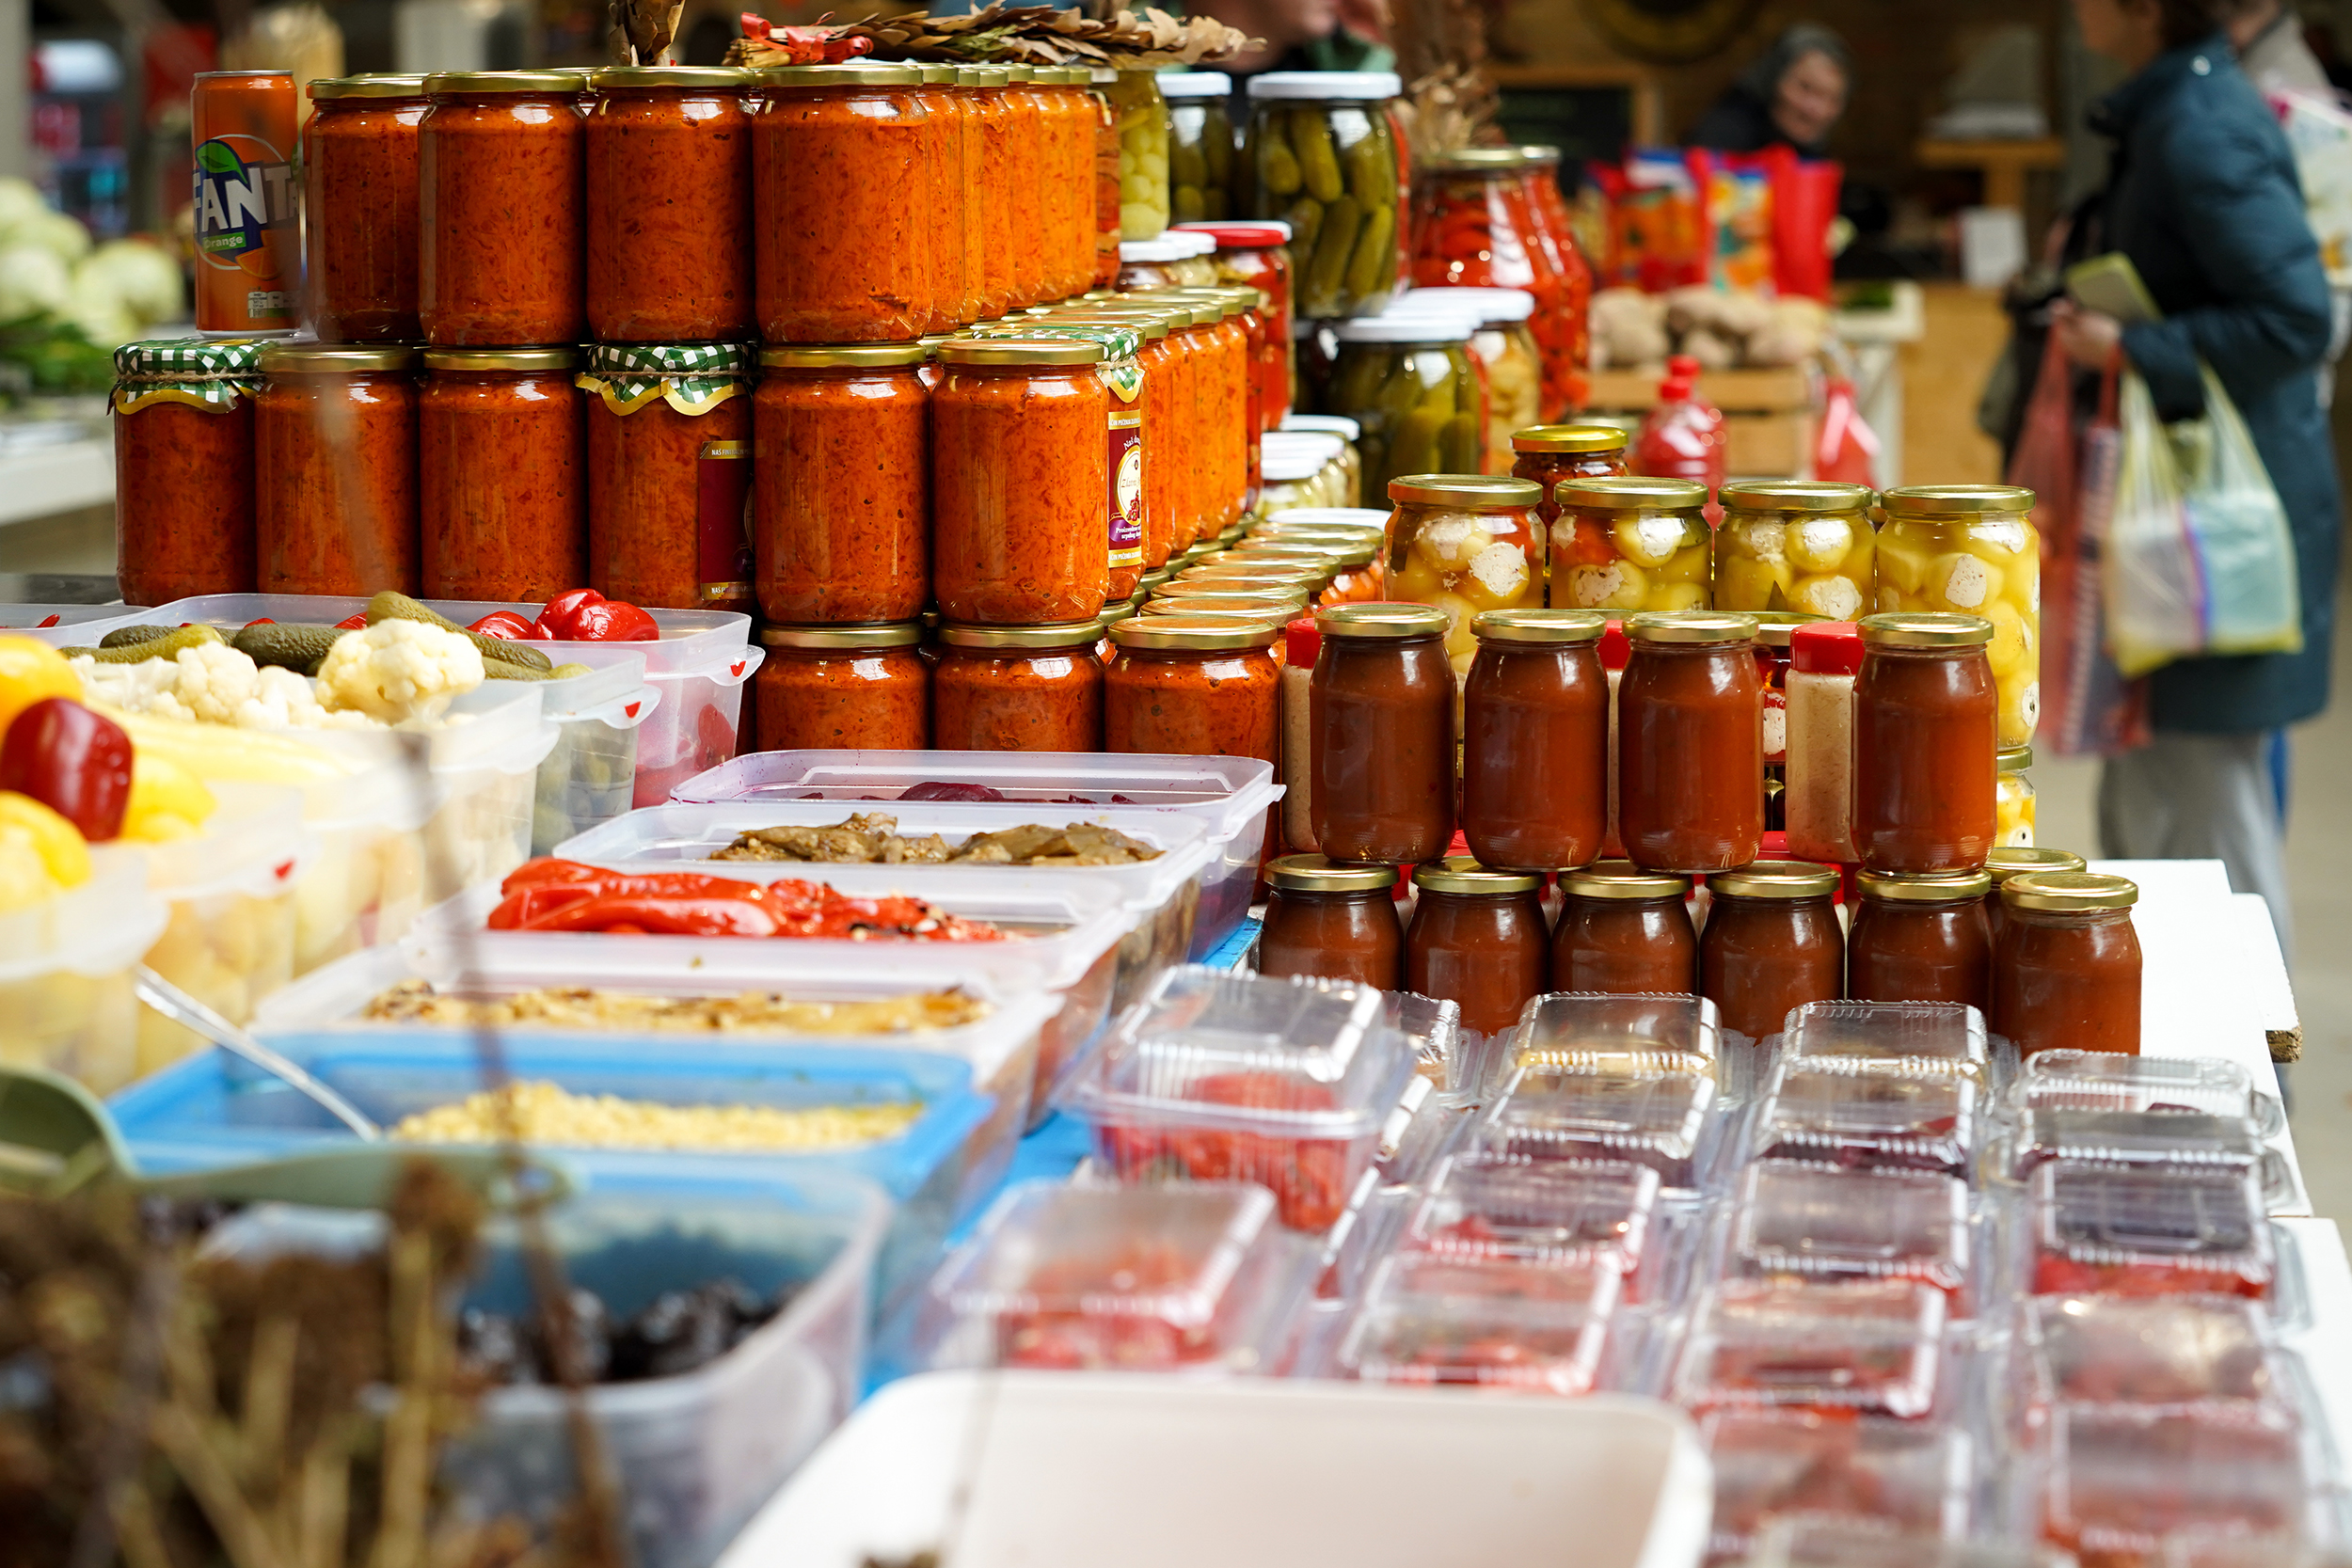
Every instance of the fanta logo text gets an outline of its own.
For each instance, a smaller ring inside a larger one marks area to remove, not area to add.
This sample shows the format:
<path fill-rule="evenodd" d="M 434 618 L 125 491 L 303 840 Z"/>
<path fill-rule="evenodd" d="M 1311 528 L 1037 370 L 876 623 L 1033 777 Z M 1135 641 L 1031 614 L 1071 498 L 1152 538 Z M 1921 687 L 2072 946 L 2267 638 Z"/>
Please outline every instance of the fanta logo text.
<path fill-rule="evenodd" d="M 264 230 L 294 221 L 298 208 L 293 170 L 285 162 L 246 163 L 223 139 L 205 142 L 198 150 L 193 194 L 199 248 L 208 253 L 231 256 L 261 247 Z"/>

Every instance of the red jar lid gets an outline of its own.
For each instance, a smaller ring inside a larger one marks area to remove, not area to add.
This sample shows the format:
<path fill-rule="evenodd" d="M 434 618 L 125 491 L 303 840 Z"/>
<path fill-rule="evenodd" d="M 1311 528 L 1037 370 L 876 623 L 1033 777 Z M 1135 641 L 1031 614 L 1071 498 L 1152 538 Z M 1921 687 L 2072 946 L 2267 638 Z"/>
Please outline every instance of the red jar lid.
<path fill-rule="evenodd" d="M 1863 645 L 1858 625 L 1849 622 L 1807 623 L 1794 628 L 1790 641 L 1790 658 L 1792 671 L 1816 674 L 1851 675 L 1857 673 L 1862 662 Z"/>
<path fill-rule="evenodd" d="M 1288 222 L 1254 223 L 1187 222 L 1173 227 L 1184 231 L 1207 235 L 1221 248 L 1267 248 L 1287 244 L 1292 234 Z"/>
<path fill-rule="evenodd" d="M 1604 670 L 1622 673 L 1629 663 L 1630 645 L 1621 619 L 1612 618 L 1608 623 L 1598 641 L 1598 654 Z"/>
<path fill-rule="evenodd" d="M 1285 627 L 1285 660 L 1290 667 L 1311 668 L 1319 655 L 1321 634 L 1319 623 L 1310 614 L 1288 622 Z"/>

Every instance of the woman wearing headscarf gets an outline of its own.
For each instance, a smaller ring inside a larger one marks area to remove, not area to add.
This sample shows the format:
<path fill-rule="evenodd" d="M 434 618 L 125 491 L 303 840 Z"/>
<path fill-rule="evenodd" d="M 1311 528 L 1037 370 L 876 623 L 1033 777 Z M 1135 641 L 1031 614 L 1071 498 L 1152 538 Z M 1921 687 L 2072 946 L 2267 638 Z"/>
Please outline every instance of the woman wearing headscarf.
<path fill-rule="evenodd" d="M 1689 146 L 1727 152 L 1751 153 L 1785 144 L 1805 157 L 1820 157 L 1829 135 L 1845 109 L 1851 90 L 1851 62 L 1846 45 L 1836 32 L 1816 24 L 1798 24 L 1787 29 L 1768 51 L 1750 65 L 1699 121 L 1689 138 Z"/>

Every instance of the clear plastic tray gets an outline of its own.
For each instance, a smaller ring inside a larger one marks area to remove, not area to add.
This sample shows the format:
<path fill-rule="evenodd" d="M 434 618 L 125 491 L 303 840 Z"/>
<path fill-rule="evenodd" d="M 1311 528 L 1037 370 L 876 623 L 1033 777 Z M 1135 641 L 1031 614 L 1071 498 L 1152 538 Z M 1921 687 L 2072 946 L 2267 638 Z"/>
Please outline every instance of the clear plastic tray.
<path fill-rule="evenodd" d="M 1733 1280 L 1719 1285 L 1697 1307 L 1674 1380 L 1673 1399 L 1694 1411 L 1759 1406 L 1799 1407 L 1909 1418 L 1929 1415 L 1937 1402 L 1947 1297 L 1931 1286 L 1910 1281 L 1810 1284 Z"/>
<path fill-rule="evenodd" d="M 1452 1157 L 1439 1166 L 1405 1224 L 1399 1248 L 1444 1257 L 1548 1266 L 1576 1266 L 1597 1260 L 1610 1260 L 1629 1278 L 1637 1273 L 1645 1257 L 1661 1190 L 1658 1173 L 1650 1167 L 1616 1162 L 1542 1162 L 1471 1152 Z"/>
<path fill-rule="evenodd" d="M 1729 1243 L 1729 1273 L 1747 1278 L 1795 1277 L 1813 1280 L 1884 1278 L 1916 1280 L 1958 1295 L 1970 1286 L 1978 1262 L 1970 1227 L 1970 1195 L 1965 1181 L 1937 1172 L 1903 1169 L 1849 1169 L 1809 1163 L 1774 1160 L 1756 1163 L 1741 1178 Z"/>
<path fill-rule="evenodd" d="M 1979 1091 L 1974 1080 L 1957 1076 L 1897 1076 L 1851 1066 L 1851 1059 L 1788 1059 L 1775 1066 L 1757 1111 L 1753 1137 L 1754 1157 L 1823 1162 L 1854 1168 L 1897 1168 L 1936 1171 L 1964 1178 L 1969 1174 L 1978 1142 Z"/>
<path fill-rule="evenodd" d="M 1282 1223 L 1295 1230 L 1325 1234 L 1338 1223 L 1376 1154 L 1385 1124 L 1414 1068 L 1405 1037 L 1384 1022 L 1382 992 L 1368 987 L 1311 985 L 1189 966 L 1169 971 L 1139 1004 L 1116 1022 L 1104 1042 L 1074 1073 L 1060 1103 L 1092 1127 L 1097 1156 L 1115 1178 L 1133 1181 L 1172 1176 L 1191 1180 L 1253 1180 L 1274 1189 Z"/>
<path fill-rule="evenodd" d="M 1474 1146 L 1488 1152 L 1544 1160 L 1630 1161 L 1655 1169 L 1668 1187 L 1692 1188 L 1699 1180 L 1710 1117 L 1719 1097 L 1715 1079 L 1708 1072 L 1652 1069 L 1595 1071 L 1525 1069 L 1515 1070 L 1473 1133 Z"/>
<path fill-rule="evenodd" d="M 105 605 L 10 603 L 0 607 L 0 635 L 24 637 L 56 647 L 95 645 L 106 633 L 118 627 L 157 619 L 156 611 L 118 604 Z M 53 625 L 40 624 L 54 618 Z"/>
<path fill-rule="evenodd" d="M 1512 1032 L 1498 1065 L 1500 1071 L 1521 1066 L 1547 1069 L 1619 1070 L 1629 1068 L 1711 1073 L 1720 1050 L 1719 1012 L 1713 1001 L 1692 995 L 1619 995 L 1555 991 L 1534 999 Z"/>
<path fill-rule="evenodd" d="M 2177 1409 L 2206 1406 L 2288 1405 L 2293 1398 L 2269 1313 L 2260 1304 L 2234 1296 L 2174 1296 L 2157 1299 L 2070 1296 L 2032 1298 L 2025 1303 L 2020 1338 L 2028 1408 L 2045 1412 L 2060 1404 L 2114 1404 Z"/>
<path fill-rule="evenodd" d="M 2051 1109 L 2142 1113 L 2186 1113 L 2253 1120 L 2265 1137 L 2276 1136 L 2284 1125 L 2283 1108 L 2276 1097 L 2257 1091 L 2246 1069 L 2220 1057 L 2160 1058 L 2067 1050 L 2042 1052 L 2025 1060 L 2011 1095 L 2019 1110 Z"/>
<path fill-rule="evenodd" d="M 2020 1180 L 2052 1160 L 2263 1171 L 2269 1184 L 2279 1184 L 2260 1126 L 2249 1117 L 2190 1112 L 2042 1108 L 2026 1111 L 2012 1135 L 2009 1165 Z"/>
<path fill-rule="evenodd" d="M 1374 1278 L 1364 1308 L 1341 1345 L 1337 1360 L 1342 1370 L 1363 1381 L 1393 1384 L 1455 1386 L 1569 1396 L 1589 1393 L 1596 1383 L 1622 1280 L 1615 1263 L 1603 1259 L 1555 1267 L 1408 1253 L 1390 1259 Z"/>
<path fill-rule="evenodd" d="M 1909 1075 L 1957 1074 L 1989 1086 L 1989 1046 L 1983 1016 L 1966 1004 L 1883 1002 L 1841 1000 L 1810 1003 L 1791 1011 L 1782 1037 L 1782 1053 L 1790 1057 L 1836 1059 L 1863 1069 Z"/>
<path fill-rule="evenodd" d="M 144 859 L 135 850 L 101 846 L 93 850 L 90 880 L 25 909 L 0 912 L 0 1064 L 49 1069 L 72 1078 L 103 1096 L 136 1075 L 135 1034 L 141 1010 L 132 991 L 132 973 L 166 927 L 165 904 L 148 891 Z"/>
<path fill-rule="evenodd" d="M 1230 1182 L 1133 1187 L 1037 1181 L 1009 1188 L 982 1219 L 975 1235 L 946 1259 L 922 1294 L 927 1367 L 991 1367 L 1073 1370 L 1258 1373 L 1275 1371 L 1302 1306 L 1311 1254 L 1279 1226 L 1271 1195 L 1260 1185 Z"/>
<path fill-rule="evenodd" d="M 2307 1541 L 2315 1496 L 2303 1433 L 2295 1422 L 2275 1413 L 2163 1412 L 2107 1406 L 2059 1409 L 2052 1418 L 2048 1455 L 2038 1470 L 2043 1481 L 2042 1532 L 2048 1542 L 2105 1566 L 2157 1565 L 2168 1545 L 2190 1537 Z"/>
<path fill-rule="evenodd" d="M 2058 1160 L 2039 1166 L 2029 1183 L 2025 1232 L 2030 1251 L 2026 1287 L 2032 1294 L 2229 1294 L 2258 1298 L 2268 1297 L 2279 1275 L 2278 1255 L 2255 1167 L 2125 1165 Z"/>
<path fill-rule="evenodd" d="M 1716 1499 L 1709 1552 L 1718 1556 L 1746 1554 L 1760 1531 L 1778 1517 L 1834 1519 L 1931 1538 L 1958 1537 L 1966 1531 L 1976 1467 L 1974 1447 L 1963 1430 L 1935 1423 L 1785 1410 L 1721 1411 L 1703 1421 L 1700 1434 L 1713 1463 Z"/>

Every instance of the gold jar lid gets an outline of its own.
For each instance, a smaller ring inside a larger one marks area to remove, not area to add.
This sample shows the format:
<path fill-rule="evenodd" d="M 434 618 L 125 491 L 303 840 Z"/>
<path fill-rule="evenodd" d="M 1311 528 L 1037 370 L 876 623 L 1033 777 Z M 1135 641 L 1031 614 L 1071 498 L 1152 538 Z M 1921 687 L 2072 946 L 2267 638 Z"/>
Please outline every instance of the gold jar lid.
<path fill-rule="evenodd" d="M 921 69 L 910 64 L 889 63 L 841 62 L 837 63 L 788 65 L 762 69 L 754 72 L 760 87 L 771 89 L 845 87 L 914 87 L 922 85 Z"/>
<path fill-rule="evenodd" d="M 1621 451 L 1629 445 L 1630 436 L 1621 427 L 1597 423 L 1565 423 L 1529 427 L 1512 434 L 1511 442 L 1514 451 L 1548 453 L 1587 453 Z"/>
<path fill-rule="evenodd" d="M 758 80 L 758 71 L 740 68 L 668 66 L 638 67 L 608 66 L 592 71 L 586 80 L 595 90 L 671 88 L 715 90 L 748 87 Z"/>
<path fill-rule="evenodd" d="M 1105 359 L 1108 352 L 1103 343 L 1073 338 L 995 338 L 971 341 L 949 341 L 932 352 L 939 363 L 966 367 L 1071 366 L 1098 364 Z"/>
<path fill-rule="evenodd" d="M 434 72 L 425 77 L 424 91 L 429 95 L 548 94 L 576 95 L 587 86 L 583 74 L 576 71 L 545 70 Z"/>
<path fill-rule="evenodd" d="M 1473 617 L 1470 629 L 1481 641 L 1518 644 L 1578 644 L 1597 641 L 1605 631 L 1608 616 L 1600 610 L 1564 609 L 1516 609 L 1482 611 Z"/>
<path fill-rule="evenodd" d="M 1553 498 L 1562 507 L 1574 506 L 1614 511 L 1696 511 L 1707 505 L 1708 487 L 1694 481 L 1629 475 L 1581 477 L 1563 480 L 1553 486 Z"/>
<path fill-rule="evenodd" d="M 574 369 L 580 358 L 577 350 L 569 347 L 485 349 L 463 348 L 425 348 L 421 361 L 428 370 L 468 371 L 557 371 Z"/>
<path fill-rule="evenodd" d="M 416 99 L 426 95 L 426 75 L 405 73 L 363 73 L 343 77 L 320 79 L 308 83 L 308 92 L 313 103 L 358 99 Z"/>
<path fill-rule="evenodd" d="M 1234 625 L 1279 626 L 1305 613 L 1303 606 L 1256 605 L 1229 605 L 1199 600 L 1156 598 L 1145 601 L 1140 613 L 1157 622 L 1172 618 L 1195 618 Z"/>
<path fill-rule="evenodd" d="M 1794 515 L 1844 514 L 1867 511 L 1875 496 L 1870 487 L 1851 483 L 1790 480 L 1749 480 L 1727 483 L 1717 490 L 1716 500 L 1727 511 Z"/>
<path fill-rule="evenodd" d="M 1311 585 L 1318 589 L 1331 580 L 1336 569 L 1328 562 L 1232 560 L 1228 552 L 1184 568 L 1178 575 L 1178 581 L 1292 587 Z"/>
<path fill-rule="evenodd" d="M 2034 752 L 2029 745 L 2000 748 L 1996 754 L 1997 770 L 2001 773 L 2021 773 L 2030 768 L 2034 764 Z"/>
<path fill-rule="evenodd" d="M 1104 636 L 1107 637 L 1110 627 L 1120 622 L 1133 617 L 1141 612 L 1143 602 L 1139 596 L 1106 605 L 1098 621 Z"/>
<path fill-rule="evenodd" d="M 1442 635 L 1451 624 L 1446 611 L 1436 607 L 1399 602 L 1382 602 L 1333 607 L 1318 610 L 1315 618 L 1324 637 L 1373 640 L 1401 639 Z"/>
<path fill-rule="evenodd" d="M 1123 327 L 1135 331 L 1148 342 L 1164 340 L 1176 325 L 1169 313 L 1151 310 L 1123 310 L 1071 309 L 1056 311 L 1047 319 L 1057 324 Z"/>
<path fill-rule="evenodd" d="M 1793 899 L 1826 896 L 1836 894 L 1842 880 L 1839 871 L 1828 865 L 1804 861 L 1758 862 L 1726 872 L 1710 875 L 1708 883 L 1710 894 L 1753 898 Z"/>
<path fill-rule="evenodd" d="M 1438 171 L 1459 170 L 1518 170 L 1527 166 L 1529 159 L 1521 148 L 1470 147 L 1435 153 L 1426 160 L 1425 166 Z"/>
<path fill-rule="evenodd" d="M 1168 584 L 1155 596 L 1159 603 L 1200 603 L 1205 607 L 1246 608 L 1303 608 L 1309 595 L 1303 587 L 1267 587 L 1230 586 L 1219 583 L 1179 582 Z"/>
<path fill-rule="evenodd" d="M 1223 553 L 1225 546 L 1213 538 L 1199 539 L 1171 558 L 1171 570 L 1177 570 L 1200 563 L 1206 557 Z"/>
<path fill-rule="evenodd" d="M 1584 867 L 1561 872 L 1559 880 L 1564 894 L 1588 898 L 1634 900 L 1687 895 L 1692 883 L 1688 876 L 1642 869 L 1623 858 L 1597 861 Z"/>
<path fill-rule="evenodd" d="M 1469 856 L 1455 856 L 1417 866 L 1412 873 L 1415 886 L 1424 891 L 1444 894 L 1481 895 L 1505 895 L 1534 892 L 1542 886 L 1542 878 L 1535 874 L 1490 869 Z"/>
<path fill-rule="evenodd" d="M 2074 852 L 2052 848 L 2004 846 L 1992 848 L 1987 855 L 1986 871 L 1996 888 L 2016 876 L 2052 872 L 2080 872 L 2087 869 L 2086 859 Z"/>
<path fill-rule="evenodd" d="M 939 628 L 940 641 L 951 646 L 986 649 L 1050 649 L 1064 648 L 1099 641 L 1102 627 L 1099 616 L 1076 622 L 1011 626 L 982 626 L 943 622 Z"/>
<path fill-rule="evenodd" d="M 1463 474 L 1418 474 L 1391 479 L 1386 491 L 1391 500 L 1409 504 L 1438 504 L 1476 511 L 1496 511 L 1534 507 L 1542 500 L 1542 486 L 1535 482 L 1507 477 Z"/>
<path fill-rule="evenodd" d="M 1006 67 L 993 65 L 959 65 L 955 67 L 960 86 L 969 88 L 1002 88 L 1009 85 L 1009 75 Z"/>
<path fill-rule="evenodd" d="M 1110 640 L 1121 649 L 1181 651 L 1232 651 L 1270 647 L 1280 628 L 1276 621 L 1190 614 L 1159 616 L 1140 615 L 1111 627 Z"/>
<path fill-rule="evenodd" d="M 1865 895 L 1890 901 L 1941 903 L 1981 897 L 1991 887 L 1991 878 L 1982 870 L 1929 874 L 1892 874 L 1865 869 L 1857 872 L 1857 885 Z"/>
<path fill-rule="evenodd" d="M 2137 901 L 2137 884 L 2121 876 L 2085 871 L 2045 871 L 2013 877 L 2004 883 L 2001 895 L 2007 908 L 2053 912 L 2076 912 L 2130 909 Z"/>
<path fill-rule="evenodd" d="M 1376 520 L 1362 522 L 1319 521 L 1288 521 L 1280 519 L 1290 515 L 1286 513 L 1268 518 L 1261 518 L 1249 526 L 1248 537 L 1254 540 L 1296 540 L 1312 543 L 1353 542 L 1359 539 L 1380 539 L 1386 536 L 1388 513 L 1379 514 Z"/>
<path fill-rule="evenodd" d="M 759 628 L 759 641 L 767 646 L 819 650 L 860 650 L 914 645 L 921 641 L 923 627 L 919 622 L 810 626 L 771 625 Z"/>
<path fill-rule="evenodd" d="M 1622 626 L 1632 642 L 1677 645 L 1754 641 L 1758 628 L 1755 616 L 1744 612 L 1694 610 L 1641 612 L 1623 618 Z"/>
<path fill-rule="evenodd" d="M 1264 871 L 1265 879 L 1276 890 L 1322 893 L 1365 892 L 1391 889 L 1400 880 L 1398 869 L 1392 865 L 1338 863 L 1319 854 L 1301 853 L 1282 856 L 1267 863 Z"/>
<path fill-rule="evenodd" d="M 1237 542 L 1228 550 L 1225 560 L 1235 564 L 1260 562 L 1336 567 L 1341 562 L 1342 551 L 1336 547 L 1299 542 L 1254 542 L 1246 538 Z"/>
<path fill-rule="evenodd" d="M 1791 646 L 1794 629 L 1801 625 L 1826 620 L 1825 616 L 1794 611 L 1751 611 L 1757 624 L 1756 641 L 1762 646 L 1786 650 Z"/>
<path fill-rule="evenodd" d="M 1859 622 L 1860 636 L 1866 646 L 1943 649 L 1967 648 L 1990 643 L 1994 629 L 1991 622 L 1982 616 L 1936 612 L 1889 612 L 1867 615 Z"/>
<path fill-rule="evenodd" d="M 758 361 L 764 368 L 789 369 L 845 368 L 889 368 L 921 364 L 932 352 L 919 341 L 828 345 L 771 345 L 761 348 Z"/>
<path fill-rule="evenodd" d="M 407 345 L 369 346 L 324 344 L 313 342 L 277 342 L 262 348 L 256 360 L 259 371 L 271 375 L 328 374 L 375 371 L 406 371 L 416 367 L 419 350 Z"/>
<path fill-rule="evenodd" d="M 2030 511 L 2035 498 L 2033 490 L 2019 486 L 1978 484 L 1904 486 L 1879 492 L 1878 501 L 1886 515 L 1927 518 L 1962 517 L 1989 514 L 2005 515 Z"/>

